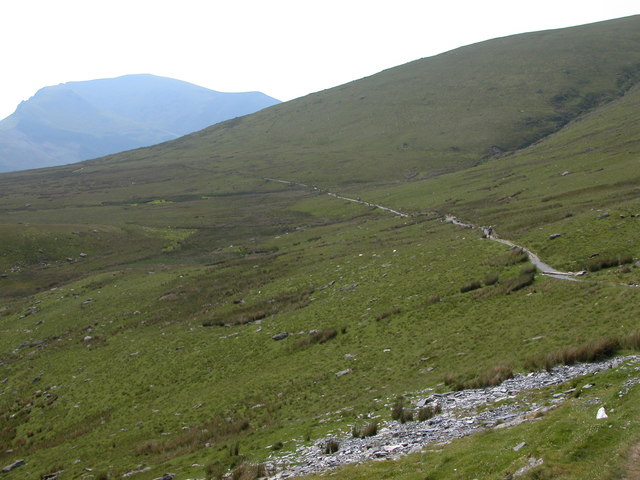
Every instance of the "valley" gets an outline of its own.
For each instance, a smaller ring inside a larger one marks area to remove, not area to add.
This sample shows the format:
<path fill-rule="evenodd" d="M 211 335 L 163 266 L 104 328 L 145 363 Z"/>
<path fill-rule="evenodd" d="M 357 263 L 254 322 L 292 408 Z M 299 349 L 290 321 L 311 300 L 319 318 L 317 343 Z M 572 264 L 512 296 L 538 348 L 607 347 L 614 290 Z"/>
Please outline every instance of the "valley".
<path fill-rule="evenodd" d="M 24 461 L 0 478 L 95 479 L 216 479 L 253 480 L 268 473 L 274 478 L 388 478 L 396 480 L 526 478 L 607 479 L 629 477 L 640 436 L 640 391 L 638 384 L 640 249 L 640 39 L 639 16 L 608 22 L 492 40 L 407 64 L 351 83 L 268 108 L 165 143 L 75 164 L 0 174 L 0 468 Z M 441 411 L 421 412 L 429 400 L 439 399 Z M 331 438 L 340 445 L 324 452 Z M 595 418 L 602 406 L 609 417 Z"/>

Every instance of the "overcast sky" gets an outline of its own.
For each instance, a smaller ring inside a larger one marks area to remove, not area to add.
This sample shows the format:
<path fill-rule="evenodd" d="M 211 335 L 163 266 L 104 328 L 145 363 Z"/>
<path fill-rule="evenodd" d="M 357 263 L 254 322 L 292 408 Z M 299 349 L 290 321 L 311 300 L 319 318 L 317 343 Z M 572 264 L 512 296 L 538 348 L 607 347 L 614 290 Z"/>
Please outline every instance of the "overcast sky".
<path fill-rule="evenodd" d="M 512 34 L 577 25 L 640 13 L 637 0 L 539 0 L 528 2 L 513 0 L 420 0 L 170 0 L 6 0 L 0 10 L 1 71 L 0 76 L 0 119 L 12 113 L 20 102 L 29 98 L 41 87 L 72 81 L 106 78 L 135 73 L 148 73 L 180 79 L 219 91 L 261 91 L 283 101 L 370 75 L 384 69 L 480 41 Z"/>

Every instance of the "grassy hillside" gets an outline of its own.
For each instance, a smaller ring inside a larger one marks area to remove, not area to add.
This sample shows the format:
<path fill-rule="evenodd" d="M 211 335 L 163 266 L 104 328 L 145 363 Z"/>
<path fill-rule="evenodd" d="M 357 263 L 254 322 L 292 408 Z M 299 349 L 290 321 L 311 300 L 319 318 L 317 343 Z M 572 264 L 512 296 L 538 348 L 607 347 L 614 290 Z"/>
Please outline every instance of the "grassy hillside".
<path fill-rule="evenodd" d="M 38 478 L 63 470 L 59 478 L 121 478 L 152 479 L 173 471 L 180 478 L 212 478 L 244 462 L 259 462 L 334 433 L 348 435 L 353 425 L 371 419 L 390 421 L 393 399 L 405 393 L 470 385 L 492 367 L 527 372 L 541 355 L 607 338 L 622 338 L 637 331 L 638 289 L 627 284 L 640 282 L 640 242 L 637 164 L 640 89 L 634 86 L 639 17 L 494 40 L 416 62 L 199 132 L 177 141 L 77 165 L 0 175 L 0 466 L 23 458 L 26 463 L 3 478 Z M 400 460 L 343 469 L 337 478 L 505 478 L 523 465 L 511 448 L 525 438 L 530 453 L 546 461 L 530 478 L 610 478 L 630 472 L 638 442 L 637 385 L 618 395 L 630 372 L 621 370 L 574 385 L 581 393 L 534 422 L 477 435 Z M 577 271 L 601 258 L 631 258 L 631 263 L 590 272 L 577 283 L 531 274 L 531 266 L 506 246 L 482 238 L 480 232 L 441 222 L 446 213 L 480 225 L 494 225 L 498 234 L 531 248 L 554 266 Z M 408 212 L 408 218 L 327 195 L 326 190 Z M 592 407 L 602 401 L 612 413 L 610 424 L 594 424 Z M 570 388 L 564 385 L 533 395 L 548 396 Z M 507 151 L 494 156 L 492 145 Z M 570 87 L 577 92 L 557 97 Z"/>

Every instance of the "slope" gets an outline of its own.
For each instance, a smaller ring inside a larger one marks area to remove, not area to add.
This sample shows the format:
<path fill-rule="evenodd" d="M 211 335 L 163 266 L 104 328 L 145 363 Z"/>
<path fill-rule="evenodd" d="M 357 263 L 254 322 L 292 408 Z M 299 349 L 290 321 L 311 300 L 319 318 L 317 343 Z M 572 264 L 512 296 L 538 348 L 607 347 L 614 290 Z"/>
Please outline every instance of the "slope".
<path fill-rule="evenodd" d="M 540 251 L 552 265 L 574 267 L 593 253 L 640 258 L 637 197 L 638 87 L 631 87 L 608 103 L 590 110 L 530 147 L 482 160 L 481 164 L 434 177 L 399 182 L 382 174 L 393 169 L 380 160 L 361 172 L 326 147 L 326 163 L 316 163 L 317 182 L 311 171 L 295 170 L 293 151 L 278 145 L 281 156 L 249 151 L 244 136 L 277 109 L 279 120 L 293 127 L 303 120 L 296 101 L 163 145 L 67 167 L 2 175 L 0 351 L 0 413 L 4 427 L 0 435 L 0 458 L 7 464 L 22 458 L 27 462 L 5 478 L 36 478 L 63 470 L 64 478 L 128 476 L 148 480 L 173 471 L 180 478 L 214 478 L 234 467 L 296 452 L 329 436 L 348 436 L 355 424 L 391 421 L 391 408 L 398 394 L 476 384 L 496 371 L 529 371 L 541 355 L 578 350 L 594 341 L 627 338 L 637 330 L 638 289 L 619 284 L 640 283 L 640 269 L 629 265 L 589 273 L 581 282 L 566 282 L 536 275 L 518 252 L 482 238 L 479 233 L 440 221 L 448 212 L 478 224 L 494 224 L 498 233 Z M 536 422 L 475 436 L 398 462 L 381 462 L 336 473 L 339 478 L 504 478 L 527 461 L 512 448 L 525 438 L 532 447 L 523 452 L 545 458 L 544 470 L 531 473 L 554 478 L 606 478 L 625 470 L 627 447 L 640 439 L 637 419 L 638 391 L 622 370 L 576 382 L 576 391 L 557 410 L 541 413 Z M 410 212 L 409 219 L 325 194 L 324 189 Z M 616 36 L 631 19 L 592 26 L 594 32 Z M 611 423 L 595 423 L 594 407 L 604 404 L 611 413 Z M 587 27 L 564 31 L 590 38 Z M 564 384 L 543 394 L 550 396 L 569 390 Z M 307 181 L 306 185 L 265 180 L 262 175 L 285 181 Z M 254 170 L 245 165 L 262 157 Z M 511 128 L 523 138 L 531 132 Z"/>

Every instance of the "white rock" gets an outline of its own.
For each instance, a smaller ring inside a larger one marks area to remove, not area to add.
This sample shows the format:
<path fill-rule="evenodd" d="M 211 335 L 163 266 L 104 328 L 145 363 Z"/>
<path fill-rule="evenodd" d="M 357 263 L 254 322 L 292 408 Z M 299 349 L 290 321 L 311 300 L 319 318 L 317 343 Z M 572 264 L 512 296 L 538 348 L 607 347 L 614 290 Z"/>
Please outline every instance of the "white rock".
<path fill-rule="evenodd" d="M 597 419 L 603 419 L 608 418 L 608 416 L 604 407 L 600 407 L 597 413 L 596 418 Z"/>

